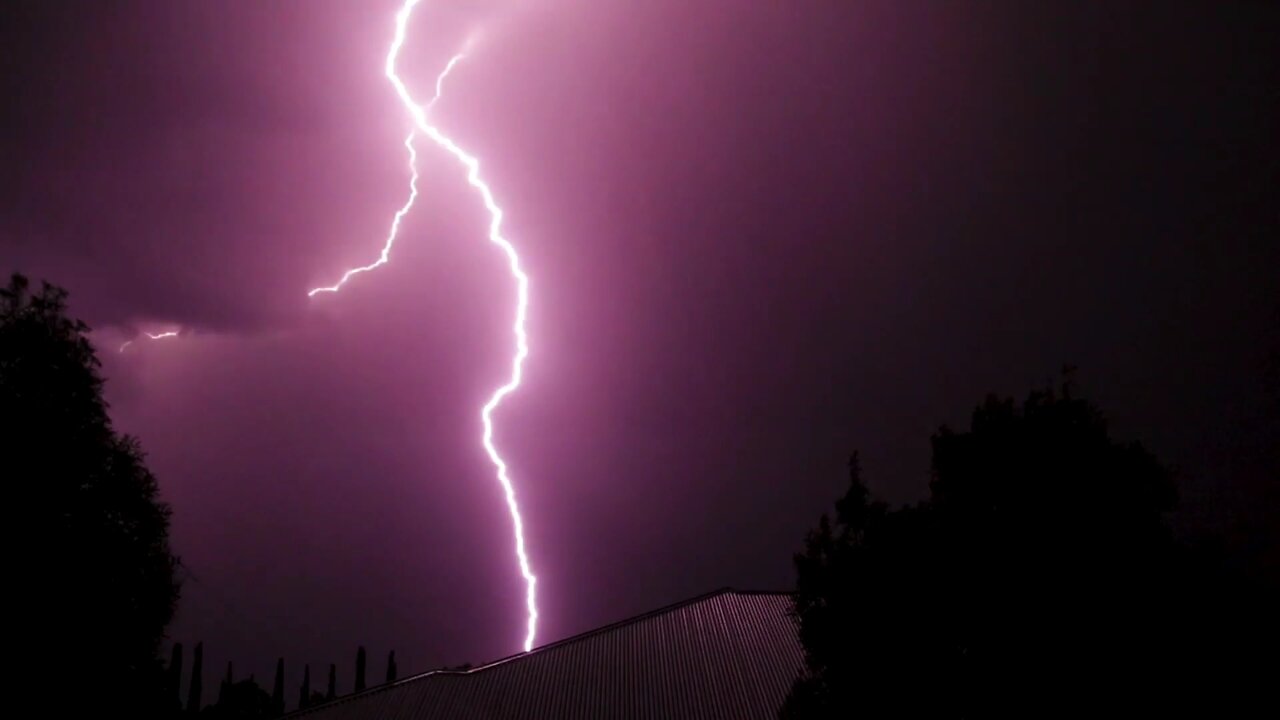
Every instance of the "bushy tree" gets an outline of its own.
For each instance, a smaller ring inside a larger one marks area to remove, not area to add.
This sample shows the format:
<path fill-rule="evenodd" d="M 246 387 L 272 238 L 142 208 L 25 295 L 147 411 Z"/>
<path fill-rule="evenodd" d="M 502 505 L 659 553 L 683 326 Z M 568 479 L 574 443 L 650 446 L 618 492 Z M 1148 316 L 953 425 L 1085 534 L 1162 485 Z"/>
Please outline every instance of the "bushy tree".
<path fill-rule="evenodd" d="M 862 480 L 856 454 L 850 465 L 850 488 L 836 504 L 834 518 L 823 516 L 797 558 L 797 617 L 807 665 L 780 714 L 787 718 L 1025 716 L 1099 710 L 1178 714 L 1191 706 L 1190 689 L 1248 684 L 1219 670 L 1242 659 L 1239 650 L 1265 619 L 1259 599 L 1220 566 L 1175 541 L 1165 520 L 1176 499 L 1172 473 L 1138 444 L 1114 442 L 1098 409 L 1063 388 L 1032 393 L 1024 403 L 992 397 L 975 410 L 969 431 L 942 429 L 932 438 L 932 479 L 927 502 L 895 510 L 873 500 Z"/>
<path fill-rule="evenodd" d="M 252 675 L 248 679 L 227 684 L 224 689 L 217 704 L 205 708 L 200 715 L 216 720 L 262 720 L 279 716 L 275 711 L 272 696 L 259 686 Z"/>
<path fill-rule="evenodd" d="M 90 708 L 109 708 L 138 718 L 172 710 L 173 701 L 158 652 L 178 597 L 174 558 L 168 543 L 170 509 L 159 500 L 156 481 L 146 467 L 137 440 L 114 432 L 103 398 L 99 362 L 87 337 L 88 327 L 67 315 L 67 292 L 47 284 L 33 294 L 25 277 L 15 274 L 0 295 L 0 461 L 9 494 L 6 529 L 10 534 L 9 597 L 16 603 L 12 617 L 32 632 L 18 632 L 13 653 L 24 667 L 49 668 L 66 647 L 76 647 L 75 692 L 65 692 L 68 675 L 35 675 L 21 690 L 32 697 L 57 698 L 59 714 L 88 716 Z"/>

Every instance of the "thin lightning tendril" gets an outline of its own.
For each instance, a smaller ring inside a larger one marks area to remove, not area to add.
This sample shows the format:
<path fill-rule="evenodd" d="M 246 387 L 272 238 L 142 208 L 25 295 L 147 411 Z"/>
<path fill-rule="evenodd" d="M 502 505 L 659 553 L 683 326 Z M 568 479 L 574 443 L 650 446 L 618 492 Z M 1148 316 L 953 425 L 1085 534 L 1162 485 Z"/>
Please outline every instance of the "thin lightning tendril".
<path fill-rule="evenodd" d="M 387 263 L 390 257 L 390 253 L 397 238 L 402 219 L 412 207 L 418 195 L 417 182 L 419 178 L 416 165 L 417 156 L 413 143 L 415 133 L 411 132 L 405 139 L 404 144 L 409 154 L 409 164 L 412 174 L 410 182 L 410 195 L 406 202 L 395 214 L 390 229 L 379 258 L 373 263 L 347 270 L 334 285 L 314 288 L 307 293 L 310 298 L 319 293 L 326 292 L 336 292 L 352 277 L 360 273 L 367 272 Z"/>
<path fill-rule="evenodd" d="M 526 585 L 527 631 L 523 647 L 526 652 L 532 649 L 536 634 L 538 614 L 536 603 L 536 577 L 531 568 L 525 546 L 523 521 L 508 468 L 493 442 L 494 427 L 492 415 L 506 397 L 517 389 L 522 382 L 524 361 L 529 353 L 525 324 L 527 313 L 529 279 L 522 269 L 514 246 L 501 234 L 503 214 L 487 184 L 481 179 L 478 159 L 468 153 L 428 122 L 427 111 L 440 97 L 443 81 L 463 55 L 454 55 L 437 79 L 434 98 L 424 106 L 415 102 L 407 88 L 396 72 L 396 60 L 405 40 L 407 25 L 413 10 L 421 0 L 406 0 L 396 16 L 394 36 L 386 59 L 384 72 L 412 119 L 416 128 L 465 167 L 467 181 L 479 194 L 490 216 L 488 239 L 505 254 L 510 272 L 516 282 L 517 300 L 513 331 L 517 342 L 509 380 L 494 391 L 481 410 L 483 430 L 482 444 L 496 471 L 513 524 L 516 556 Z M 354 275 L 368 271 L 387 263 L 402 219 L 412 206 L 417 196 L 416 154 L 413 145 L 415 133 L 411 133 L 404 143 L 410 154 L 410 164 L 413 174 L 410 198 L 394 217 L 389 235 L 379 259 L 369 265 L 348 270 L 335 285 L 310 290 L 309 297 L 321 292 L 336 292 Z"/>
<path fill-rule="evenodd" d="M 443 83 L 453 69 L 456 64 L 464 58 L 464 54 L 460 53 L 452 57 L 447 63 L 445 68 L 438 77 L 435 86 L 435 94 L 432 99 L 424 107 L 424 112 L 430 110 L 433 105 L 440 99 L 443 89 Z"/>
<path fill-rule="evenodd" d="M 151 340 L 157 340 L 165 338 L 175 337 L 179 334 L 178 331 L 169 331 L 156 334 L 148 333 L 144 333 L 145 337 Z M 122 344 L 119 349 L 122 354 L 127 347 L 134 343 L 134 340 L 129 340 Z"/>
<path fill-rule="evenodd" d="M 404 141 L 404 145 L 408 151 L 409 160 L 408 164 L 411 172 L 410 194 L 404 205 L 395 214 L 389 232 L 379 257 L 376 261 L 368 265 L 348 269 L 334 285 L 314 288 L 308 292 L 309 298 L 323 292 L 336 292 L 353 276 L 376 268 L 389 262 L 391 251 L 398 236 L 401 221 L 415 203 L 418 193 L 417 183 L 419 176 L 416 165 L 417 155 L 413 143 L 416 133 L 411 131 Z M 451 59 L 444 70 L 437 79 L 434 96 L 424 109 L 430 109 L 441 96 L 444 81 L 457 63 L 464 57 L 461 53 Z"/>

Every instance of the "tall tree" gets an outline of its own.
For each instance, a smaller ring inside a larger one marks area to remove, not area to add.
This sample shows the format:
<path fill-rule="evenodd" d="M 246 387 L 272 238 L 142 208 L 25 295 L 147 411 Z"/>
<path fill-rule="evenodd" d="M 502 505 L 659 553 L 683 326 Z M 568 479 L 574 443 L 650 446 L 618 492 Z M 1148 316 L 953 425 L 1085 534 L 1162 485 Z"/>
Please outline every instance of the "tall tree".
<path fill-rule="evenodd" d="M 179 642 L 174 644 L 171 650 L 171 657 L 167 674 L 167 686 L 166 691 L 169 695 L 175 708 L 181 708 L 182 699 L 181 694 L 181 680 L 183 665 L 183 644 Z"/>
<path fill-rule="evenodd" d="M 328 702 L 336 698 L 336 664 L 331 664 L 329 670 L 325 698 Z"/>
<path fill-rule="evenodd" d="M 6 524 L 11 548 L 21 548 L 8 567 L 7 584 L 22 590 L 11 594 L 13 616 L 41 632 L 20 635 L 9 652 L 30 667 L 54 666 L 61 647 L 79 646 L 77 693 L 64 693 L 64 677 L 33 676 L 23 690 L 35 697 L 58 697 L 62 715 L 90 715 L 108 707 L 135 718 L 165 712 L 173 706 L 159 654 L 164 631 L 173 615 L 179 589 L 168 541 L 170 509 L 159 500 L 156 480 L 146 468 L 138 442 L 113 430 L 102 395 L 103 383 L 86 324 L 67 315 L 67 292 L 46 283 L 33 294 L 25 277 L 15 274 L 0 294 L 0 468 L 14 513 Z"/>
<path fill-rule="evenodd" d="M 386 683 L 393 683 L 397 678 L 397 669 L 395 656 L 395 652 L 393 649 L 389 654 L 387 662 Z"/>
<path fill-rule="evenodd" d="M 203 642 L 198 642 L 193 651 L 193 661 L 186 708 L 188 714 L 194 714 L 199 712 L 202 706 L 203 676 L 202 664 Z"/>
<path fill-rule="evenodd" d="M 226 674 L 219 688 L 218 703 L 222 703 L 228 690 L 233 684 L 233 666 L 231 661 L 228 661 L 226 670 Z"/>
<path fill-rule="evenodd" d="M 300 689 L 299 700 L 299 709 L 304 709 L 309 706 L 311 697 L 310 682 L 309 664 L 304 664 L 304 675 Z"/>
<path fill-rule="evenodd" d="M 272 701 L 273 712 L 277 715 L 283 714 L 285 701 L 284 696 L 284 660 L 282 656 L 277 662 L 273 684 Z"/>
<path fill-rule="evenodd" d="M 1185 698 L 1164 691 L 1204 683 L 1213 670 L 1204 660 L 1232 655 L 1219 641 L 1222 627 L 1242 631 L 1219 592 L 1241 609 L 1248 594 L 1226 591 L 1232 583 L 1189 556 L 1174 539 L 1165 519 L 1176 499 L 1172 474 L 1139 444 L 1113 441 L 1100 410 L 1063 388 L 1032 393 L 1024 403 L 991 397 L 974 411 L 969 431 L 956 432 L 944 427 L 933 437 L 930 498 L 919 505 L 893 510 L 871 498 L 854 455 L 848 492 L 836 503 L 834 519 L 823 515 L 797 558 L 797 615 L 807 666 L 782 711 L 783 717 L 986 717 L 1028 712 L 1027 698 L 1036 698 L 1036 712 L 1059 713 L 1110 697 L 1109 707 L 1175 715 Z"/>
<path fill-rule="evenodd" d="M 357 653 L 355 671 L 355 681 L 354 692 L 362 692 L 365 688 L 366 652 L 364 646 L 359 646 Z"/>

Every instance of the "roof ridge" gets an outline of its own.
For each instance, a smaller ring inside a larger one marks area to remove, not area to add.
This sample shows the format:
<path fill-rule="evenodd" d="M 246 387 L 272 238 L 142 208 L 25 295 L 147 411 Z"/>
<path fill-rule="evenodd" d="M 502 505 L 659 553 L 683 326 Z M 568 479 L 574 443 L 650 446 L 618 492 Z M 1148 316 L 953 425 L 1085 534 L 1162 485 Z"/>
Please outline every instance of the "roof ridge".
<path fill-rule="evenodd" d="M 726 594 L 743 595 L 794 595 L 794 591 L 738 590 L 729 585 L 717 589 L 579 633 L 527 651 L 515 653 L 476 667 L 460 670 L 437 668 L 369 688 L 361 692 L 349 694 L 321 704 L 287 713 L 284 717 L 299 715 L 361 697 L 365 697 L 387 689 L 435 675 L 448 676 L 468 676 L 501 665 L 582 640 L 667 613 Z"/>
<path fill-rule="evenodd" d="M 610 623 L 534 648 L 530 651 L 513 654 L 461 672 L 463 674 L 475 673 L 505 663 L 585 639 L 660 615 L 725 594 L 746 594 L 729 586 L 725 586 L 714 590 Z"/>

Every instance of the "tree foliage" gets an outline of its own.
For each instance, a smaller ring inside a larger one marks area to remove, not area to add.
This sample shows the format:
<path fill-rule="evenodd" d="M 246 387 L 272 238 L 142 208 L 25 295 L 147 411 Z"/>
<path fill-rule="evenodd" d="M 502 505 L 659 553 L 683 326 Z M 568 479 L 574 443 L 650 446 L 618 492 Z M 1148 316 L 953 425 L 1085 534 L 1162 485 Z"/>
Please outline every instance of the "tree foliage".
<path fill-rule="evenodd" d="M 55 657 L 69 647 L 76 647 L 75 693 L 55 692 L 66 678 L 35 677 L 36 696 L 117 709 L 136 717 L 154 714 L 173 705 L 158 655 L 165 628 L 173 616 L 179 589 L 174 573 L 176 560 L 168 547 L 169 508 L 158 499 L 156 480 L 147 469 L 137 440 L 114 432 L 102 395 L 103 383 L 86 324 L 67 316 L 66 291 L 47 284 L 33 294 L 25 277 L 14 275 L 0 297 L 0 456 L 10 497 L 8 529 L 15 573 L 10 585 L 25 632 L 19 634 L 22 658 L 32 667 L 56 667 Z M 59 708 L 74 716 L 75 707 Z"/>
<path fill-rule="evenodd" d="M 207 717 L 216 720 L 263 720 L 279 716 L 272 697 L 267 691 L 259 686 L 251 675 L 248 679 L 225 684 L 216 704 L 204 708 L 201 713 L 201 717 Z"/>
<path fill-rule="evenodd" d="M 1098 408 L 1076 397 L 1068 382 L 1060 389 L 1032 393 L 1024 403 L 991 397 L 974 411 L 970 429 L 960 433 L 944 427 L 932 437 L 932 477 L 928 501 L 894 510 L 873 499 L 863 481 L 856 453 L 851 461 L 849 490 L 836 504 L 834 518 L 823 516 L 797 556 L 797 617 L 807 665 L 780 714 L 789 718 L 1038 715 L 1102 707 L 1178 714 L 1192 704 L 1187 688 L 1247 686 L 1246 673 L 1233 677 L 1222 668 L 1241 659 L 1237 645 L 1267 622 L 1259 592 L 1196 550 L 1176 542 L 1165 519 L 1177 501 L 1172 473 L 1139 444 L 1115 442 Z"/>

